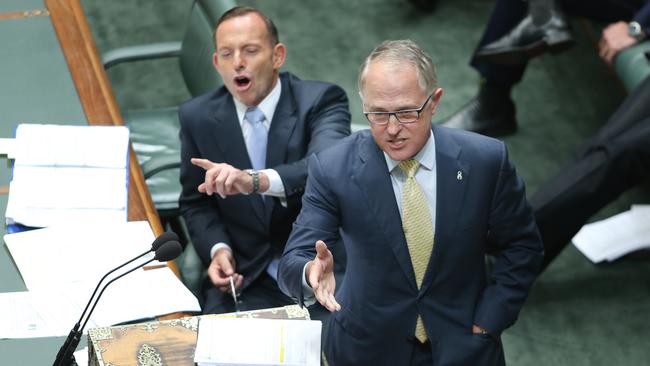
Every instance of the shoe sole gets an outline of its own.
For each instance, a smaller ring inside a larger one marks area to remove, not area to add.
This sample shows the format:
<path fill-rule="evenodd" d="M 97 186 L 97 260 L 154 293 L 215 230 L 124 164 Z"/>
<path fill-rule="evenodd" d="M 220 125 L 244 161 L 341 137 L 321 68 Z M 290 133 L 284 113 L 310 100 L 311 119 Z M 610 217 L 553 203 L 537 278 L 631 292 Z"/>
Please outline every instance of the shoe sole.
<path fill-rule="evenodd" d="M 500 64 L 515 65 L 520 65 L 535 57 L 547 52 L 558 53 L 570 48 L 575 42 L 571 37 L 564 37 L 562 38 L 549 40 L 544 39 L 525 47 L 518 48 L 505 52 L 497 52 L 493 53 L 485 52 L 477 52 L 476 59 Z"/>

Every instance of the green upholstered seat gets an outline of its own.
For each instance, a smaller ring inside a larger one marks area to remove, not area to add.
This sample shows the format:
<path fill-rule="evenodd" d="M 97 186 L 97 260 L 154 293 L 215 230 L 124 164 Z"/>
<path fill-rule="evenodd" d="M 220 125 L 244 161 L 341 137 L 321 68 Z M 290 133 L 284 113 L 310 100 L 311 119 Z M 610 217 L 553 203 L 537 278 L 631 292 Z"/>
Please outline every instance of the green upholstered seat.
<path fill-rule="evenodd" d="M 110 51 L 104 54 L 102 58 L 105 67 L 109 68 L 122 63 L 164 58 L 175 57 L 179 58 L 179 68 L 189 92 L 193 97 L 221 86 L 221 80 L 212 64 L 212 55 L 214 51 L 213 30 L 216 22 L 223 13 L 236 5 L 233 0 L 196 0 L 192 6 L 186 30 L 182 42 L 168 42 L 126 47 Z M 131 140 L 156 207 L 163 222 L 178 216 L 178 199 L 180 192 L 179 174 L 180 158 L 179 124 L 176 106 L 158 109 L 129 111 L 122 111 L 125 123 L 131 130 Z"/>

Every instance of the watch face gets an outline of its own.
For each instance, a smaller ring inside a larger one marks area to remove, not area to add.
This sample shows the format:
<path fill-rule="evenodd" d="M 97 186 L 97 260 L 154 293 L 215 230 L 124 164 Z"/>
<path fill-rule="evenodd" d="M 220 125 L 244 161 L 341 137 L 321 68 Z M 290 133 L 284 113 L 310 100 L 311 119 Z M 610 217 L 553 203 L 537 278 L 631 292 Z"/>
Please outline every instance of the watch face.
<path fill-rule="evenodd" d="M 634 21 L 633 21 L 629 23 L 628 29 L 628 33 L 631 37 L 636 38 L 640 37 L 641 35 L 641 27 L 639 23 Z"/>

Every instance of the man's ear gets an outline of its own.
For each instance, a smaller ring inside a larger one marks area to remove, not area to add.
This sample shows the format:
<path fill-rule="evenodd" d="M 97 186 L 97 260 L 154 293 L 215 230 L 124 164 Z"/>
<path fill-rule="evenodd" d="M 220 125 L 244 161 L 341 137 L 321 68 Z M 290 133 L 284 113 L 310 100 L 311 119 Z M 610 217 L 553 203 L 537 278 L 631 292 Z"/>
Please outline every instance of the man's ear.
<path fill-rule="evenodd" d="M 444 92 L 442 88 L 437 88 L 433 93 L 431 99 L 431 103 L 432 113 L 435 113 L 436 110 L 440 100 Z"/>
<path fill-rule="evenodd" d="M 286 48 L 284 44 L 280 43 L 279 43 L 274 46 L 273 51 L 273 65 L 276 70 L 280 69 L 283 65 L 286 59 Z"/>
<path fill-rule="evenodd" d="M 218 72 L 219 68 L 218 55 L 216 51 L 213 53 L 212 60 L 213 65 Z"/>

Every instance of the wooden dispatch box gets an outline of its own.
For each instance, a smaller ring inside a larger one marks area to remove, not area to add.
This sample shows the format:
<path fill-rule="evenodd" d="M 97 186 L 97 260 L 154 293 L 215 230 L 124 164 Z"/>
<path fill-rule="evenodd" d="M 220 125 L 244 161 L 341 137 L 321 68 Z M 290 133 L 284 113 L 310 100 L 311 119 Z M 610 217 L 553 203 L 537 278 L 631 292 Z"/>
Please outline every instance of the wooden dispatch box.
<path fill-rule="evenodd" d="M 88 330 L 88 340 L 89 366 L 160 366 L 165 365 L 194 366 L 194 354 L 198 333 L 198 326 L 201 319 L 205 317 L 226 317 L 249 318 L 282 319 L 310 319 L 308 310 L 297 305 L 291 305 L 283 307 L 214 315 L 203 315 L 163 321 L 156 321 L 119 326 L 94 328 Z"/>

